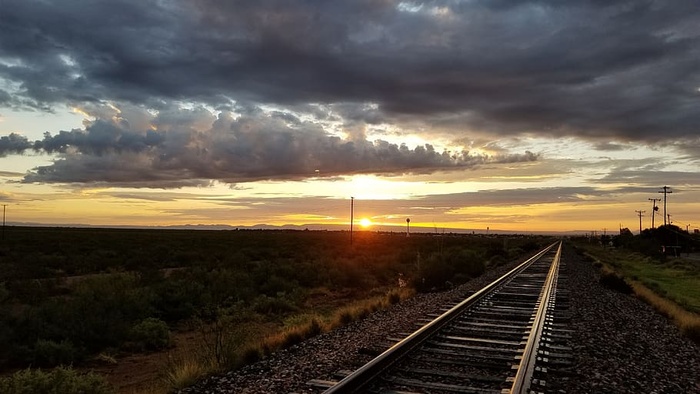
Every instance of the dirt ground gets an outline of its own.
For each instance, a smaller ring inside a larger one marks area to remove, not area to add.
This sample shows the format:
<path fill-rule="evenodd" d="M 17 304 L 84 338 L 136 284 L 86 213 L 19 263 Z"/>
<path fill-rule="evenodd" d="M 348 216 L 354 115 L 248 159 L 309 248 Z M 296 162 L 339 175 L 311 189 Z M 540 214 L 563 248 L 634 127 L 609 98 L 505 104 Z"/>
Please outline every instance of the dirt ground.
<path fill-rule="evenodd" d="M 95 372 L 105 376 L 109 383 L 114 386 L 119 394 L 131 394 L 157 392 L 162 391 L 157 389 L 164 386 L 163 381 L 170 357 L 178 352 L 196 345 L 199 340 L 195 332 L 173 332 L 173 348 L 163 351 L 144 354 L 131 354 L 119 355 L 115 357 L 116 364 L 102 360 L 97 360 L 90 364 L 80 368 L 82 370 Z"/>

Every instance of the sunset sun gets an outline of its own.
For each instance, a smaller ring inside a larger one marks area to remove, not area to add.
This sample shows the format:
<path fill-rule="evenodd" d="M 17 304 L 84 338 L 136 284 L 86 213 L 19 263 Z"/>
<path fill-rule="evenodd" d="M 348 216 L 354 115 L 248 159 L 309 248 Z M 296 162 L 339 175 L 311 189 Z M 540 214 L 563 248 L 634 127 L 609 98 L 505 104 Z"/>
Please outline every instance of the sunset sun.
<path fill-rule="evenodd" d="M 360 220 L 360 224 L 363 228 L 367 228 L 371 226 L 372 224 L 371 220 L 367 218 L 364 218 Z"/>

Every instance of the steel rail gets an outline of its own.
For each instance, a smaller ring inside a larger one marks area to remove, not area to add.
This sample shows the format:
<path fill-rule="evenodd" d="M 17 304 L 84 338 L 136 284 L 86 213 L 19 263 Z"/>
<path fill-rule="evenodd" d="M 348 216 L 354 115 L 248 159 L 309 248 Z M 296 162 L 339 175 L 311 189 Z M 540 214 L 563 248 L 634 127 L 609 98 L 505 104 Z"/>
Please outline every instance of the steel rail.
<path fill-rule="evenodd" d="M 501 285 L 542 257 L 560 242 L 555 242 L 533 256 L 496 280 L 475 293 L 429 323 L 419 329 L 346 377 L 330 388 L 323 392 L 323 394 L 345 394 L 361 392 L 370 382 L 400 359 L 422 343 L 425 339 L 438 331 L 459 316 L 460 312 L 474 305 L 495 288 Z"/>
<path fill-rule="evenodd" d="M 503 392 L 514 394 L 519 394 L 528 393 L 531 385 L 537 359 L 538 350 L 552 296 L 555 293 L 559 267 L 562 246 L 560 242 L 558 249 L 554 258 L 541 294 L 540 302 L 527 343 L 519 364 L 518 369 L 511 388 Z"/>

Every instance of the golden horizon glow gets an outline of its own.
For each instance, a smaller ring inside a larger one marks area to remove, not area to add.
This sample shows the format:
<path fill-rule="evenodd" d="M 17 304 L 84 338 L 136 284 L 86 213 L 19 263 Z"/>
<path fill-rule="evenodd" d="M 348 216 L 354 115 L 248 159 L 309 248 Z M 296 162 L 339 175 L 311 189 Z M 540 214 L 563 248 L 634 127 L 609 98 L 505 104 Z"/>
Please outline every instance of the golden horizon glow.
<path fill-rule="evenodd" d="M 226 185 L 203 188 L 186 188 L 169 191 L 102 187 L 70 190 L 55 186 L 9 183 L 0 195 L 7 203 L 7 224 L 126 226 L 163 226 L 208 225 L 251 226 L 259 225 L 282 226 L 313 226 L 317 228 L 341 229 L 350 224 L 350 198 L 324 196 L 338 181 L 327 180 L 318 195 L 303 195 L 300 190 L 315 190 L 320 181 L 315 181 L 310 189 L 308 182 L 249 183 L 244 190 L 232 190 Z M 512 200 L 490 201 L 477 191 L 459 195 L 416 195 L 412 198 L 366 200 L 355 198 L 354 207 L 358 228 L 394 231 L 405 229 L 405 218 L 411 217 L 411 227 L 441 232 L 455 230 L 530 232 L 591 231 L 616 231 L 620 226 L 636 231 L 639 222 L 634 210 L 646 209 L 648 195 L 643 193 L 597 198 L 572 193 L 569 201 L 514 204 Z M 673 222 L 681 227 L 697 228 L 699 223 L 700 202 L 693 199 L 693 192 L 686 189 L 673 194 L 668 206 Z M 650 227 L 651 218 L 647 213 L 643 218 L 643 228 Z M 296 188 L 300 193 L 285 194 Z M 434 186 L 420 183 L 426 189 Z M 414 191 L 420 190 L 420 186 L 414 185 Z M 408 187 L 412 182 L 403 181 Z M 657 217 L 657 225 L 663 218 Z M 390 186 L 395 181 L 386 181 Z"/>
<path fill-rule="evenodd" d="M 656 175 L 659 187 L 667 182 L 675 190 L 668 203 L 672 222 L 695 229 L 700 223 L 699 185 L 695 180 L 696 167 L 688 160 L 666 161 L 677 153 L 672 147 L 644 148 L 606 151 L 604 159 L 591 142 L 569 138 L 559 139 L 528 138 L 524 139 L 499 139 L 490 145 L 481 143 L 469 148 L 476 153 L 482 145 L 544 153 L 534 162 L 479 165 L 462 170 L 432 169 L 416 173 L 410 171 L 386 175 L 366 174 L 326 175 L 323 168 L 303 180 L 274 179 L 232 184 L 214 180 L 206 186 L 153 189 L 143 187 L 80 184 L 22 183 L 23 175 L 42 166 L 50 166 L 62 159 L 60 154 L 30 153 L 0 157 L 0 179 L 3 183 L 0 199 L 7 204 L 7 224 L 123 226 L 233 225 L 308 226 L 337 229 L 350 225 L 350 197 L 354 197 L 355 218 L 367 218 L 356 222 L 360 228 L 377 230 L 405 228 L 407 216 L 411 218 L 411 227 L 437 231 L 450 230 L 527 232 L 532 231 L 612 231 L 620 227 L 638 229 L 636 210 L 650 211 L 647 198 L 658 197 L 657 189 L 649 186 L 649 179 L 630 178 L 617 167 L 645 172 L 649 162 L 660 163 L 662 175 Z M 3 114 L 0 133 L 12 133 L 20 128 L 29 139 L 41 138 L 44 130 L 79 128 L 96 117 L 91 108 L 74 107 L 60 119 L 63 126 L 50 125 L 48 116 Z M 375 129 L 367 131 L 373 138 L 421 144 L 427 140 L 420 130 L 403 133 Z M 105 116 L 121 112 L 115 105 L 105 105 Z M 437 147 L 450 141 L 437 138 L 429 142 Z M 197 130 L 207 128 L 208 117 L 196 125 Z M 643 218 L 644 227 L 650 227 L 650 215 Z"/>

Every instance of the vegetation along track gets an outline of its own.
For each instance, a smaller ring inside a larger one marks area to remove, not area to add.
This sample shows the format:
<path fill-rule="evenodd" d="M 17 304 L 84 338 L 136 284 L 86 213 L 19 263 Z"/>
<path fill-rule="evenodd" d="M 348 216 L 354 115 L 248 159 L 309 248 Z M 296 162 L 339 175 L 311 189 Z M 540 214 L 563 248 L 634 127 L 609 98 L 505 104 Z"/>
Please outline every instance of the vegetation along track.
<path fill-rule="evenodd" d="M 547 247 L 500 278 L 451 308 L 368 363 L 337 382 L 330 382 L 325 394 L 351 393 L 525 393 L 546 391 L 546 371 L 553 365 L 566 365 L 570 356 L 565 345 L 567 333 L 561 322 L 567 318 L 562 309 L 568 302 L 566 292 L 558 288 L 561 241 Z"/>

